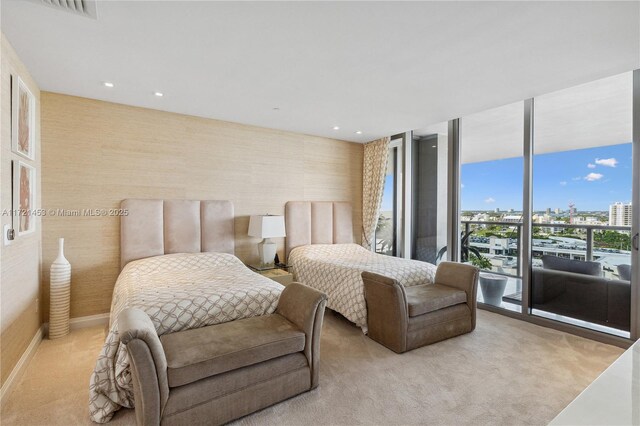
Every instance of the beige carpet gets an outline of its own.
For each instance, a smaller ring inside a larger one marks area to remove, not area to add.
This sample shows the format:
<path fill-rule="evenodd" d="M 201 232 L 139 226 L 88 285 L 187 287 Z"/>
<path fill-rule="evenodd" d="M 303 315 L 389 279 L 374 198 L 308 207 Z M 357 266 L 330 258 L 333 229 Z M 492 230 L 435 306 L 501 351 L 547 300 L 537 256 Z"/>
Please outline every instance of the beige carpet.
<path fill-rule="evenodd" d="M 427 424 L 448 425 L 471 424 L 546 424 L 622 353 L 621 349 L 479 310 L 478 328 L 472 333 L 398 356 L 364 336 L 356 327 L 332 312 L 327 312 L 322 340 L 320 388 L 292 399 L 237 421 L 239 425 L 288 425 Z M 7 402 L 0 418 L 2 425 L 56 425 L 89 424 L 87 401 L 89 376 L 104 338 L 104 328 L 97 327 L 74 331 L 70 336 L 54 341 L 43 341 L 26 372 Z M 110 424 L 134 424 L 133 410 L 120 410 Z"/>

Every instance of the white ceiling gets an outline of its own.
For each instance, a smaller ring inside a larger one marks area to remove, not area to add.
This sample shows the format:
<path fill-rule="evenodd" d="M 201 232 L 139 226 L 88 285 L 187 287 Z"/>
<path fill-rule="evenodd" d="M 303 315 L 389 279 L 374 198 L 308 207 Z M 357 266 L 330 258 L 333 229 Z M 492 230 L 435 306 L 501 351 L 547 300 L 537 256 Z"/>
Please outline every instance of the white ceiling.
<path fill-rule="evenodd" d="M 632 141 L 632 110 L 633 72 L 627 72 L 536 97 L 534 105 L 534 154 L 540 154 L 628 143 Z M 460 127 L 462 163 L 472 163 L 523 156 L 524 120 L 524 102 L 520 101 L 461 117 Z M 448 134 L 447 121 L 415 130 L 414 135 Z"/>
<path fill-rule="evenodd" d="M 97 21 L 21 0 L 3 0 L 1 14 L 2 30 L 43 90 L 175 112 L 361 142 L 469 114 L 640 67 L 640 2 L 291 2 L 268 2 L 100 1 Z M 116 83 L 113 89 L 103 87 L 104 80 Z M 162 99 L 152 95 L 154 91 L 164 92 Z"/>

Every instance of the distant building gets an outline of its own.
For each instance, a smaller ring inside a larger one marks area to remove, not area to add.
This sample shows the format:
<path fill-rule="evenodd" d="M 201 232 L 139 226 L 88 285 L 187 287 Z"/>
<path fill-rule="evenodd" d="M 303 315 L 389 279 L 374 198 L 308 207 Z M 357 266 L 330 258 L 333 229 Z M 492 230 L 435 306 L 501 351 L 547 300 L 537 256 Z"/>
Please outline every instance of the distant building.
<path fill-rule="evenodd" d="M 494 211 L 495 213 L 499 213 L 500 211 L 500 209 L 496 207 Z"/>
<path fill-rule="evenodd" d="M 532 217 L 533 224 L 534 223 L 548 223 L 549 219 L 549 216 L 546 214 L 534 214 Z"/>
<path fill-rule="evenodd" d="M 597 217 L 593 216 L 579 216 L 574 218 L 574 224 L 582 224 L 595 225 L 599 225 L 604 224 L 599 221 Z"/>
<path fill-rule="evenodd" d="M 485 213 L 478 213 L 472 217 L 472 221 L 477 221 L 484 222 L 489 221 L 489 215 Z"/>
<path fill-rule="evenodd" d="M 616 202 L 616 203 L 609 206 L 609 226 L 631 226 L 632 222 L 632 203 L 625 204 L 620 202 Z"/>
<path fill-rule="evenodd" d="M 546 208 L 546 214 L 549 215 L 551 214 L 551 208 Z"/>
<path fill-rule="evenodd" d="M 508 211 L 509 213 L 513 213 L 514 211 L 513 207 L 512 209 L 511 207 Z"/>
<path fill-rule="evenodd" d="M 506 215 L 508 216 L 504 216 L 502 219 L 503 222 L 518 223 L 522 221 L 522 217 L 517 215 Z"/>
<path fill-rule="evenodd" d="M 561 233 L 564 229 L 563 227 L 559 226 L 543 226 L 545 227 L 540 227 L 540 231 L 544 233 L 551 234 L 556 234 Z M 556 225 L 554 224 L 560 225 L 565 223 L 561 221 L 557 221 L 553 220 L 548 222 L 549 225 Z"/>
<path fill-rule="evenodd" d="M 555 208 L 554 212 L 556 213 L 554 214 L 559 214 L 563 211 L 559 208 Z"/>

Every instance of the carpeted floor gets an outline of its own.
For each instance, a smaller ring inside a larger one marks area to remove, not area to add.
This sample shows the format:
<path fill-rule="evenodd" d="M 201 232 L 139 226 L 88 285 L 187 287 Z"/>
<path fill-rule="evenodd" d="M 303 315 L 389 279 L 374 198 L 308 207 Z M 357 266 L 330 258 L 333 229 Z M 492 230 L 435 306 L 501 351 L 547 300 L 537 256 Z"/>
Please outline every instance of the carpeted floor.
<path fill-rule="evenodd" d="M 321 351 L 321 380 L 319 388 L 239 420 L 236 425 L 283 425 L 432 424 L 436 425 L 485 424 L 546 424 L 622 353 L 621 349 L 484 311 L 478 312 L 478 327 L 473 333 L 399 355 L 395 354 L 364 336 L 358 329 L 340 316 L 328 311 L 325 320 Z M 87 405 L 89 376 L 104 339 L 104 328 L 96 327 L 75 331 L 67 337 L 53 341 L 43 341 L 27 370 L 4 407 L 0 420 L 3 425 L 57 425 L 90 424 Z M 135 424 L 134 410 L 119 410 L 110 425 Z"/>

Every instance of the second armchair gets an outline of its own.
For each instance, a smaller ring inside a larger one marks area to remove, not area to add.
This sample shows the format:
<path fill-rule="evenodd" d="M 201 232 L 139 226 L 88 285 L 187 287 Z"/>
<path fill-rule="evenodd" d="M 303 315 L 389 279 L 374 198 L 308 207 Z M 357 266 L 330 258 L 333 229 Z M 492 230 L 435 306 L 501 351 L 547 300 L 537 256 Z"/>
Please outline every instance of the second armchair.
<path fill-rule="evenodd" d="M 476 298 L 479 269 L 474 266 L 450 262 L 441 262 L 438 267 L 434 284 L 428 284 L 406 287 L 391 278 L 368 272 L 362 272 L 368 313 L 368 323 L 369 337 L 397 353 L 402 353 L 410 350 L 469 332 L 475 329 L 476 321 Z"/>

